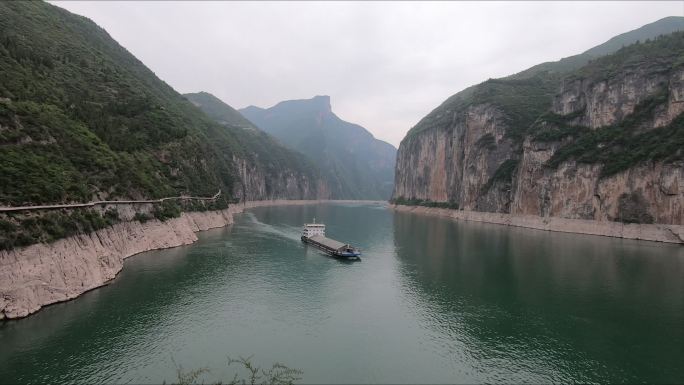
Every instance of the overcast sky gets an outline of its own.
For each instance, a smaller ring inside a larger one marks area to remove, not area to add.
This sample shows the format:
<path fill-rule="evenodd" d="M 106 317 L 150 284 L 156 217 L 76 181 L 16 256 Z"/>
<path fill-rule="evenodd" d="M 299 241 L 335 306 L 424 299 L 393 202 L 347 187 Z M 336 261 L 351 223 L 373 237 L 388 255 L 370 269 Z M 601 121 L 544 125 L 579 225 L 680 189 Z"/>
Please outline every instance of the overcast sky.
<path fill-rule="evenodd" d="M 600 3 L 564 2 L 374 2 L 69 2 L 53 2 L 59 6 L 92 19 L 164 80 L 181 93 L 208 91 L 237 109 L 251 105 L 269 107 L 282 100 L 311 98 L 316 95 L 330 95 L 333 111 L 343 119 L 364 126 L 376 136 L 397 146 L 408 130 L 449 96 L 469 86 L 491 78 L 509 75 L 539 63 L 577 54 L 614 36 L 670 15 L 684 16 L 684 1 L 656 2 L 613 2 Z"/>

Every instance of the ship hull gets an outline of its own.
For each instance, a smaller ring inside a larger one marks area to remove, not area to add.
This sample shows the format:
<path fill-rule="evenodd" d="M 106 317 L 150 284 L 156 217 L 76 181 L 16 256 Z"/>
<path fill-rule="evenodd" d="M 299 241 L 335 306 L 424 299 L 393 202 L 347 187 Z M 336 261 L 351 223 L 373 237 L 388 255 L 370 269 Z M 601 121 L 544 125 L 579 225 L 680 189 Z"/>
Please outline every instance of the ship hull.
<path fill-rule="evenodd" d="M 301 236 L 301 241 L 306 244 L 313 246 L 329 255 L 339 259 L 350 260 L 360 260 L 361 253 L 357 251 L 353 252 L 341 252 L 337 250 L 328 247 L 309 238 L 305 236 Z"/>

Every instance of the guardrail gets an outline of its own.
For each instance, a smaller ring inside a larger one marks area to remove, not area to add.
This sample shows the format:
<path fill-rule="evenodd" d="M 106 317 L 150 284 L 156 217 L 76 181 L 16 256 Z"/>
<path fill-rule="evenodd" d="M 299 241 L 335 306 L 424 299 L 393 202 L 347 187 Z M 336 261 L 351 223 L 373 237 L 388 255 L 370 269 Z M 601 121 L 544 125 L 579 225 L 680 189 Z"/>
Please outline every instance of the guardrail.
<path fill-rule="evenodd" d="M 24 211 L 37 210 L 45 210 L 67 208 L 73 208 L 92 207 L 98 205 L 113 205 L 128 204 L 161 203 L 167 200 L 197 200 L 212 201 L 217 199 L 221 193 L 220 189 L 216 194 L 211 197 L 200 197 L 186 196 L 168 197 L 151 200 L 137 200 L 115 201 L 96 201 L 85 203 L 50 205 L 29 206 L 11 207 L 0 207 L 0 212 Z"/>

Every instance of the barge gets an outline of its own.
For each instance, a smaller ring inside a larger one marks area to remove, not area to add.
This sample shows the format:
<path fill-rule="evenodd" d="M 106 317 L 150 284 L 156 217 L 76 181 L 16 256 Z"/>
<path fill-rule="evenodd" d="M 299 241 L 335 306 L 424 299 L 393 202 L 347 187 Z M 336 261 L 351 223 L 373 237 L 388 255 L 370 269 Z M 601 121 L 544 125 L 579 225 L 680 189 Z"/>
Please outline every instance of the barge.
<path fill-rule="evenodd" d="M 313 223 L 309 224 L 304 224 L 303 231 L 301 238 L 302 242 L 313 246 L 336 258 L 351 260 L 360 260 L 361 251 L 360 250 L 350 245 L 325 237 L 325 224 L 315 223 L 315 217 Z"/>

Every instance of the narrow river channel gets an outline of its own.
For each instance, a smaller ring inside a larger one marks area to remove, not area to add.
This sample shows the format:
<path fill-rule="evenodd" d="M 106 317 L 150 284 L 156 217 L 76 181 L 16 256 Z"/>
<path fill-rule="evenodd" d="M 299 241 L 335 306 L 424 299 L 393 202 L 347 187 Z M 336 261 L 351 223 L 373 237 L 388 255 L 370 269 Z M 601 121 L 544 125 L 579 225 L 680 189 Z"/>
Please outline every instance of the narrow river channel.
<path fill-rule="evenodd" d="M 200 233 L 198 242 L 190 246 L 141 254 L 127 260 L 121 274 L 110 285 L 90 292 L 73 301 L 48 307 L 27 319 L 0 323 L 0 382 L 160 383 L 176 381 L 176 365 L 187 369 L 210 368 L 204 382 L 232 378 L 233 368 L 226 366 L 227 356 L 252 356 L 255 363 L 267 366 L 277 361 L 304 371 L 302 383 L 645 382 L 682 382 L 684 372 L 684 246 L 539 231 L 393 212 L 383 206 L 368 204 L 323 204 L 319 205 L 257 208 L 240 215 L 233 226 Z M 362 261 L 349 263 L 330 258 L 299 242 L 301 224 L 314 218 L 327 225 L 327 236 L 363 248 Z"/>

